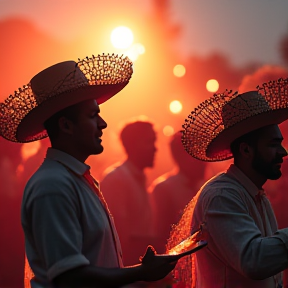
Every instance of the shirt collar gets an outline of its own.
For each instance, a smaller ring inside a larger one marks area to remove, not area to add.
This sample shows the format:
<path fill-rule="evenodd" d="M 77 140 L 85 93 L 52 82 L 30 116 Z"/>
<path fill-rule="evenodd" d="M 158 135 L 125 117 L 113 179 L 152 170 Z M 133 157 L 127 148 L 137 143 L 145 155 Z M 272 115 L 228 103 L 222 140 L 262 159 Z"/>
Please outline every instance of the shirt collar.
<path fill-rule="evenodd" d="M 249 193 L 252 197 L 255 197 L 258 193 L 263 194 L 264 194 L 264 190 L 261 189 L 261 190 L 257 188 L 257 187 L 240 169 L 235 165 L 233 164 L 232 163 L 227 171 L 227 175 L 233 178 L 239 182 Z"/>
<path fill-rule="evenodd" d="M 69 154 L 66 153 L 57 149 L 49 147 L 46 154 L 46 159 L 49 159 L 60 162 L 62 164 L 74 172 L 75 174 L 82 175 L 88 170 L 90 169 L 90 166 L 78 160 Z"/>

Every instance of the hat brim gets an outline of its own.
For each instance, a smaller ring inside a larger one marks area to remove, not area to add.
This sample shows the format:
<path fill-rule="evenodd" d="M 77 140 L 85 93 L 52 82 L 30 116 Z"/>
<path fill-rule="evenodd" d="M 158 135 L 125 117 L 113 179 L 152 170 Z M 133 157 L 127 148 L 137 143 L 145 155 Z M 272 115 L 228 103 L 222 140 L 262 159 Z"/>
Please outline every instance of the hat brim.
<path fill-rule="evenodd" d="M 95 99 L 99 105 L 103 103 L 112 97 L 123 89 L 127 85 L 129 81 L 116 84 L 97 85 L 89 86 L 83 86 L 75 90 L 65 92 L 60 94 L 45 101 L 44 105 L 39 105 L 33 109 L 23 118 L 21 122 L 18 126 L 16 132 L 16 140 L 23 143 L 26 142 L 30 142 L 42 139 L 48 136 L 46 131 L 43 125 L 46 120 L 59 111 L 67 107 L 81 102 L 87 100 L 91 99 Z"/>
<path fill-rule="evenodd" d="M 206 150 L 206 159 L 200 159 L 207 161 L 221 161 L 229 159 L 233 157 L 230 148 L 231 143 L 239 137 L 257 129 L 270 125 L 275 124 L 279 124 L 288 119 L 288 108 L 283 108 L 283 109 L 267 111 L 267 112 L 259 114 L 244 120 L 224 130 L 217 135 L 206 147 L 202 146 L 202 148 Z"/>

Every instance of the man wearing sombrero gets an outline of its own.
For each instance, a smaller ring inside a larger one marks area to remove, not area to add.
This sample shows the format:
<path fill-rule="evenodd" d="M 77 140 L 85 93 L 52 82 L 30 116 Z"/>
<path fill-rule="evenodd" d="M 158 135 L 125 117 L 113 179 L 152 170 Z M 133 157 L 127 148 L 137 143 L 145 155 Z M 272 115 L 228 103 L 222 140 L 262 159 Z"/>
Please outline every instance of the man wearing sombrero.
<path fill-rule="evenodd" d="M 172 257 L 156 257 L 153 248 L 149 246 L 140 264 L 123 268 L 121 247 L 112 217 L 97 183 L 90 174 L 90 167 L 84 163 L 88 157 L 102 152 L 101 137 L 107 124 L 100 116 L 99 105 L 115 95 L 127 85 L 132 74 L 132 62 L 127 58 L 103 54 L 75 62 L 71 61 L 62 62 L 45 69 L 32 78 L 30 82 L 8 97 L 0 106 L 0 131 L 2 136 L 8 140 L 16 142 L 29 142 L 49 137 L 51 144 L 43 163 L 27 183 L 23 196 L 21 216 L 22 224 L 25 235 L 25 248 L 27 256 L 25 273 L 27 277 L 34 276 L 31 282 L 32 287 L 118 287 L 138 281 L 154 281 L 162 278 L 174 268 L 177 259 Z M 25 286 L 31 283 L 26 281 Z"/>
<path fill-rule="evenodd" d="M 277 125 L 288 119 L 288 79 L 281 79 L 264 84 L 256 90 L 241 94 L 228 92 L 217 94 L 202 103 L 188 116 L 183 127 L 182 142 L 186 151 L 193 157 L 203 161 L 222 161 L 234 157 L 234 162 L 225 173 L 221 173 L 206 182 L 195 197 L 186 207 L 181 219 L 171 232 L 168 242 L 168 248 L 200 229 L 202 233 L 197 236 L 207 240 L 208 246 L 197 253 L 188 258 L 179 261 L 175 269 L 175 276 L 180 276 L 180 281 L 185 282 L 185 287 L 218 288 L 269 288 L 282 287 L 282 279 L 281 272 L 288 267 L 288 228 L 277 230 L 277 223 L 271 206 L 262 188 L 263 184 L 269 179 L 275 180 L 281 177 L 281 165 L 288 152 L 282 146 L 283 137 Z M 288 191 L 279 191 L 280 194 Z"/>

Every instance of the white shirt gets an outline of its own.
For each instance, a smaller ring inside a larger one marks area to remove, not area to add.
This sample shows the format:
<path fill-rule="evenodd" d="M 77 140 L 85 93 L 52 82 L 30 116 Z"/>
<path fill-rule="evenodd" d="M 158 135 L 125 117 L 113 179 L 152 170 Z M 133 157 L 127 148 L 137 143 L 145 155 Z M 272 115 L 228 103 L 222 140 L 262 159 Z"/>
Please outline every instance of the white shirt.
<path fill-rule="evenodd" d="M 288 228 L 277 230 L 277 223 L 269 201 L 265 195 L 261 195 L 261 203 L 264 214 L 264 219 L 260 214 L 255 203 L 255 196 L 260 192 L 252 181 L 235 166 L 231 165 L 227 172 L 217 176 L 205 185 L 200 193 L 194 212 L 192 222 L 192 232 L 202 224 L 203 234 L 209 245 L 196 253 L 196 270 L 197 276 L 196 287 L 207 288 L 245 288 L 275 288 L 281 282 L 278 273 L 288 267 L 288 257 L 287 253 L 288 243 Z"/>
<path fill-rule="evenodd" d="M 90 167 L 71 156 L 59 150 L 48 148 L 46 159 L 27 183 L 23 196 L 21 217 L 25 236 L 25 246 L 28 260 L 37 280 L 48 285 L 55 277 L 68 270 L 84 265 L 93 265 L 106 268 L 119 267 L 119 260 L 108 218 L 98 197 L 91 188 L 82 175 Z"/>

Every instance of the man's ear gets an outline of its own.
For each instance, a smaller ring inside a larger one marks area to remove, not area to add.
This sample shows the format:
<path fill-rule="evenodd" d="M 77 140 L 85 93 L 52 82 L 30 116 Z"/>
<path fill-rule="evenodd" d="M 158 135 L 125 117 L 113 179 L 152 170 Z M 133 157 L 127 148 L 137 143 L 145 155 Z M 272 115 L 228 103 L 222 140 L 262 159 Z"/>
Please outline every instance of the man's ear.
<path fill-rule="evenodd" d="M 65 117 L 63 116 L 59 118 L 58 123 L 60 131 L 63 131 L 64 133 L 71 134 L 73 133 L 73 122 Z"/>
<path fill-rule="evenodd" d="M 243 142 L 239 144 L 241 145 L 239 147 L 240 155 L 241 153 L 242 157 L 247 158 L 253 157 L 253 154 L 254 152 L 251 146 L 250 147 L 247 143 Z"/>

